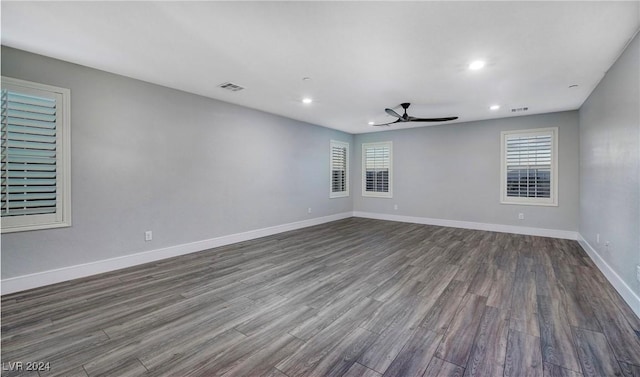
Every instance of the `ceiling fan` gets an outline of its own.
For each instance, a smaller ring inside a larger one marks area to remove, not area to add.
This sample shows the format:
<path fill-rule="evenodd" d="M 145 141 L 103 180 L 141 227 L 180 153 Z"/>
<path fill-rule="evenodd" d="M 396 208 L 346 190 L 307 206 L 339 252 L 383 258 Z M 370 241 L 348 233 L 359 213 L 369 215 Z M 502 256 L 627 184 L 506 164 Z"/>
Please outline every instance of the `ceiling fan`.
<path fill-rule="evenodd" d="M 395 123 L 406 122 L 441 122 L 454 120 L 459 118 L 457 117 L 430 118 L 420 118 L 409 116 L 407 113 L 407 109 L 410 105 L 410 103 L 402 103 L 401 105 L 404 110 L 404 114 L 402 116 L 392 109 L 388 108 L 385 109 L 385 112 L 390 115 L 399 119 L 395 120 L 395 121 L 383 124 L 374 124 L 374 126 L 387 126 Z"/>

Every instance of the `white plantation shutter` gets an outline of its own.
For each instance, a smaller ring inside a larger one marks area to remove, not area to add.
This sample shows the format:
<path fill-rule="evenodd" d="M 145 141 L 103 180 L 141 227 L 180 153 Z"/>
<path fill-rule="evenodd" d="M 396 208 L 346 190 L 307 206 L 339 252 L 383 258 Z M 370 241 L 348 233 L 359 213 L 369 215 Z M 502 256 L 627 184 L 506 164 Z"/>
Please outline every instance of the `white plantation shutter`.
<path fill-rule="evenodd" d="M 63 114 L 68 104 L 68 93 L 65 101 L 65 90 L 3 77 L 1 93 L 2 151 L 1 213 L 2 223 L 2 232 L 38 229 L 69 225 L 68 192 L 68 146 L 63 145 L 69 131 L 64 129 L 68 114 Z"/>
<path fill-rule="evenodd" d="M 502 167 L 502 202 L 507 203 L 556 205 L 556 188 L 556 129 L 542 129 L 544 130 L 515 131 L 503 132 L 502 139 L 503 148 Z"/>
<path fill-rule="evenodd" d="M 330 198 L 343 197 L 348 196 L 348 174 L 349 143 L 341 142 L 332 140 L 330 143 L 330 174 L 331 172 L 330 181 Z"/>
<path fill-rule="evenodd" d="M 507 152 L 506 160 L 507 174 L 507 196 L 512 197 L 536 197 L 549 198 L 551 193 L 550 185 L 551 165 L 551 155 L 552 139 L 551 135 L 531 135 L 533 136 L 513 137 L 508 137 L 506 142 Z"/>
<path fill-rule="evenodd" d="M 373 143 L 363 144 L 362 148 L 363 154 L 363 196 L 392 197 L 392 142 L 384 142 L 382 143 Z"/>

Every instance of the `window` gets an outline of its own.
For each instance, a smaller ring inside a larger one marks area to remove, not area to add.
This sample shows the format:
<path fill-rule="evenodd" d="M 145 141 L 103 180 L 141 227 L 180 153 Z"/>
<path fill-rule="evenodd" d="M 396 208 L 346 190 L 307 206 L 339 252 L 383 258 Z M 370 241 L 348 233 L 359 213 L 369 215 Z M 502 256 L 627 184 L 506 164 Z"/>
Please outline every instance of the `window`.
<path fill-rule="evenodd" d="M 345 197 L 349 196 L 349 171 L 348 167 L 349 159 L 349 144 L 343 142 L 331 140 L 330 145 L 330 198 Z"/>
<path fill-rule="evenodd" d="M 501 136 L 501 203 L 508 204 L 541 205 L 557 206 L 557 188 L 558 184 L 557 173 L 557 128 L 514 131 L 502 131 Z"/>
<path fill-rule="evenodd" d="M 362 196 L 392 198 L 392 142 L 381 142 L 379 143 L 368 143 L 362 144 L 362 164 L 363 168 L 362 185 Z"/>
<path fill-rule="evenodd" d="M 1 184 L 1 217 L 2 233 L 59 227 L 71 226 L 70 211 L 70 90 L 3 77 L 2 76 L 1 97 L 1 131 L 2 142 L 1 157 L 2 161 Z"/>

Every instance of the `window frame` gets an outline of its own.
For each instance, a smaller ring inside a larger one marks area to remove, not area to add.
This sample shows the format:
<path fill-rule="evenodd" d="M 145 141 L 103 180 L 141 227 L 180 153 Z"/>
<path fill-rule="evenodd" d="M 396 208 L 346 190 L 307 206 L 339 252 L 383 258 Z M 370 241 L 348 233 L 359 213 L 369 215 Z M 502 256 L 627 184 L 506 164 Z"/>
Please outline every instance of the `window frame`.
<path fill-rule="evenodd" d="M 385 142 L 364 143 L 361 145 L 362 153 L 362 196 L 365 197 L 388 198 L 393 198 L 393 145 L 392 141 L 383 141 Z M 366 191 L 366 172 L 367 174 L 366 165 L 366 152 L 368 148 L 387 147 L 389 150 L 389 157 L 388 188 L 388 192 L 370 191 Z"/>
<path fill-rule="evenodd" d="M 350 171 L 349 167 L 350 163 L 350 158 L 349 143 L 335 140 L 330 140 L 329 157 L 329 198 L 336 198 L 349 197 L 350 187 L 349 181 Z M 334 148 L 345 148 L 345 190 L 341 191 L 333 192 L 333 173 L 334 169 L 333 160 L 333 154 Z"/>
<path fill-rule="evenodd" d="M 1 233 L 7 233 L 67 227 L 71 227 L 71 173 L 70 102 L 70 89 L 1 76 L 1 89 L 8 89 L 20 93 L 28 95 L 56 97 L 56 103 L 56 152 L 56 212 L 52 214 L 39 214 L 10 217 L 0 217 Z"/>
<path fill-rule="evenodd" d="M 500 204 L 506 204 L 544 206 L 558 206 L 558 127 L 551 127 L 547 128 L 543 128 L 520 130 L 501 131 L 501 157 L 500 180 Z M 551 151 L 550 198 L 517 197 L 507 197 L 507 164 L 506 160 L 507 142 L 508 138 L 515 135 L 522 137 L 545 135 L 551 135 Z"/>

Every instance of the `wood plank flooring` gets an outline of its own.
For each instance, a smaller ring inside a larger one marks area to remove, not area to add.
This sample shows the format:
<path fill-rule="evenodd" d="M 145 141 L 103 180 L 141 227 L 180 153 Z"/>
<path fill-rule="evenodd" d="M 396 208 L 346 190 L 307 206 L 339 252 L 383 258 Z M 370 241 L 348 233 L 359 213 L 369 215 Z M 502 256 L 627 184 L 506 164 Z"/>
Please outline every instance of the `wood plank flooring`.
<path fill-rule="evenodd" d="M 640 376 L 640 322 L 575 241 L 354 218 L 325 224 L 2 297 L 2 376 L 260 376 L 283 377 L 314 376 L 428 376 Z M 17 362 L 49 362 L 49 370 L 31 371 L 10 369 Z"/>

